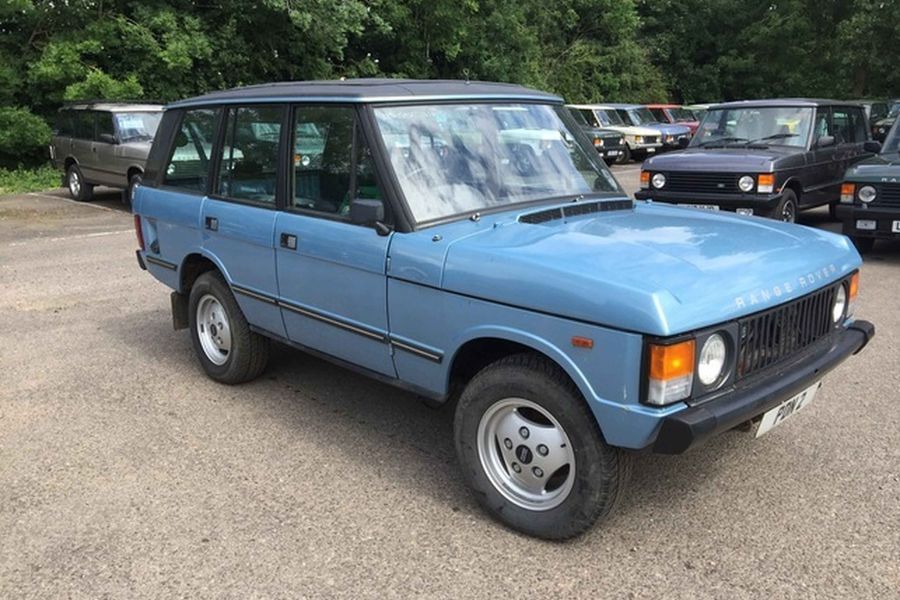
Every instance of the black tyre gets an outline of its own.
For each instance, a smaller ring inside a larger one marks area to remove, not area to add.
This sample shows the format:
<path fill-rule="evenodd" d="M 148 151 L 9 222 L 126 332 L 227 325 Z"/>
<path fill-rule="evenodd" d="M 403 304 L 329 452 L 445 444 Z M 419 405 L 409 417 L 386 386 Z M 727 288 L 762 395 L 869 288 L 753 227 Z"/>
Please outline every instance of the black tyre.
<path fill-rule="evenodd" d="M 262 373 L 266 366 L 269 354 L 269 340 L 251 330 L 228 285 L 220 273 L 210 270 L 198 277 L 190 291 L 189 304 L 189 320 L 192 342 L 202 367 L 209 377 L 223 383 L 234 384 L 250 381 Z"/>
<path fill-rule="evenodd" d="M 135 188 L 142 183 L 142 173 L 135 173 L 129 177 L 128 186 L 125 191 L 123 197 L 123 201 L 126 206 L 132 206 Z"/>
<path fill-rule="evenodd" d="M 855 236 L 851 238 L 853 242 L 860 254 L 865 254 L 871 252 L 874 246 L 875 242 L 875 238 L 867 237 L 859 237 Z"/>
<path fill-rule="evenodd" d="M 631 453 L 606 445 L 593 415 L 573 383 L 557 365 L 536 354 L 519 354 L 499 360 L 478 373 L 466 387 L 457 405 L 455 416 L 455 442 L 461 468 L 479 503 L 495 518 L 516 530 L 540 538 L 561 540 L 579 535 L 612 510 L 623 494 L 631 467 Z"/>
<path fill-rule="evenodd" d="M 796 194 L 790 189 L 783 190 L 781 199 L 772 214 L 772 218 L 785 222 L 793 223 L 797 221 L 798 205 Z"/>
<path fill-rule="evenodd" d="M 72 198 L 77 201 L 89 201 L 93 195 L 93 185 L 86 182 L 82 173 L 77 164 L 73 164 L 68 167 L 66 174 L 66 185 Z"/>
<path fill-rule="evenodd" d="M 616 163 L 621 164 L 630 162 L 632 157 L 630 148 L 627 144 L 622 151 L 621 151 L 616 160 Z"/>

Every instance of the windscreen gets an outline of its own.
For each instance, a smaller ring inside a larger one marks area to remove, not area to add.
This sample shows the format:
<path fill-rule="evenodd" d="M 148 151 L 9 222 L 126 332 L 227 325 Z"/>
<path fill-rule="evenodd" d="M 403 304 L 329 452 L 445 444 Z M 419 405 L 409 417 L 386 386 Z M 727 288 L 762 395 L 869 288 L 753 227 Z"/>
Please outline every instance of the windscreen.
<path fill-rule="evenodd" d="M 692 147 L 751 144 L 781 145 L 805 147 L 811 129 L 814 110 L 810 107 L 750 107 L 746 108 L 725 108 L 708 110 L 691 144 Z"/>
<path fill-rule="evenodd" d="M 379 107 L 374 110 L 379 132 L 409 208 L 417 222 L 427 222 L 515 204 L 618 191 L 618 185 L 596 153 L 562 118 L 564 107 L 536 104 L 486 104 L 449 104 Z"/>
<path fill-rule="evenodd" d="M 617 112 L 612 109 L 595 109 L 594 112 L 600 122 L 604 126 L 625 126 L 625 123 Z"/>
<path fill-rule="evenodd" d="M 892 127 L 883 145 L 882 154 L 895 153 L 900 152 L 900 120 L 898 120 Z"/>

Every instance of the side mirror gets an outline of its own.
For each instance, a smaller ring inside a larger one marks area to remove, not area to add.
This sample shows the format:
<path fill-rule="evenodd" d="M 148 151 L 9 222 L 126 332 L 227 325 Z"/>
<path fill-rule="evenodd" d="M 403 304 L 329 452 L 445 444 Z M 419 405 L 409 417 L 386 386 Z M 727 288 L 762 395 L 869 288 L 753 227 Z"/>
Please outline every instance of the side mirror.
<path fill-rule="evenodd" d="M 880 153 L 882 148 L 882 144 L 880 142 L 871 140 L 864 141 L 863 148 L 864 152 L 876 154 Z"/>
<path fill-rule="evenodd" d="M 682 137 L 678 139 L 678 144 L 680 148 L 687 148 L 690 143 L 691 139 L 687 137 Z"/>
<path fill-rule="evenodd" d="M 101 133 L 99 136 L 99 141 L 109 144 L 118 144 L 118 141 L 114 135 L 107 133 Z"/>
<path fill-rule="evenodd" d="M 821 137 L 820 137 L 816 143 L 816 148 L 822 148 L 829 147 L 835 145 L 835 140 L 834 136 L 826 135 Z"/>
<path fill-rule="evenodd" d="M 381 200 L 373 199 L 354 199 L 350 205 L 350 219 L 353 224 L 362 225 L 374 225 L 384 220 L 384 206 Z"/>

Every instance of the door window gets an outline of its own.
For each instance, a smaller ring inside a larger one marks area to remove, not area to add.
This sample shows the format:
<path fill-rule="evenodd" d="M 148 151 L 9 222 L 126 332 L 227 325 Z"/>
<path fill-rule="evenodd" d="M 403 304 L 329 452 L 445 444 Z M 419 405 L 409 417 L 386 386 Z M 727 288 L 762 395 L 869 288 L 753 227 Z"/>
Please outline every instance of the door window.
<path fill-rule="evenodd" d="M 383 199 L 376 180 L 374 165 L 369 147 L 364 141 L 352 108 L 331 106 L 299 106 L 295 109 L 294 120 L 293 192 L 290 206 L 337 216 L 346 217 L 349 213 L 350 200 L 356 198 Z"/>
<path fill-rule="evenodd" d="M 228 109 L 225 139 L 222 146 L 220 174 L 215 193 L 228 198 L 274 204 L 276 196 L 279 143 L 284 109 L 280 106 L 260 106 Z"/>
<path fill-rule="evenodd" d="M 56 124 L 56 135 L 63 137 L 73 137 L 75 128 L 74 125 L 73 111 L 69 110 L 64 110 L 59 113 Z"/>
<path fill-rule="evenodd" d="M 850 124 L 852 136 L 851 142 L 855 143 L 863 143 L 868 138 L 867 128 L 864 110 L 860 108 L 849 108 Z"/>
<path fill-rule="evenodd" d="M 73 111 L 74 137 L 85 140 L 92 140 L 94 136 L 94 113 L 89 111 Z"/>
<path fill-rule="evenodd" d="M 850 110 L 843 107 L 839 107 L 832 110 L 832 130 L 837 144 L 849 143 L 853 141 L 854 134 L 850 116 Z"/>
<path fill-rule="evenodd" d="M 115 136 L 114 126 L 112 116 L 112 114 L 108 112 L 96 112 L 96 134 L 95 141 L 107 143 L 109 142 L 109 137 L 105 140 L 101 137 L 105 134 L 112 137 Z"/>
<path fill-rule="evenodd" d="M 829 109 L 821 108 L 817 110 L 814 131 L 814 142 L 818 142 L 823 136 L 832 136 L 832 127 L 829 113 Z"/>
<path fill-rule="evenodd" d="M 196 192 L 205 192 L 207 188 L 210 158 L 216 123 L 216 111 L 212 109 L 194 109 L 185 112 L 180 128 L 175 137 L 173 146 L 165 171 L 163 185 Z"/>

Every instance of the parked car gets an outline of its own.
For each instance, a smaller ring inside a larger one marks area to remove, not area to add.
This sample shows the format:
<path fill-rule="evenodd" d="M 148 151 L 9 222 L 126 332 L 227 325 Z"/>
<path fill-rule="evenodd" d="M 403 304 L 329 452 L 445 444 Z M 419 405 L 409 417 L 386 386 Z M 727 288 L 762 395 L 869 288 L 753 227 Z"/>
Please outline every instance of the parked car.
<path fill-rule="evenodd" d="M 701 103 L 699 104 L 695 104 L 685 105 L 684 108 L 690 111 L 694 116 L 698 123 L 701 122 L 706 113 L 710 106 L 713 106 L 713 104 L 705 104 Z"/>
<path fill-rule="evenodd" d="M 877 141 L 881 142 L 885 141 L 886 137 L 900 114 L 900 102 L 893 104 L 886 116 L 878 120 L 873 120 L 871 128 L 872 128 L 872 138 Z"/>
<path fill-rule="evenodd" d="M 620 133 L 625 139 L 625 150 L 620 156 L 619 162 L 627 162 L 633 159 L 642 160 L 662 148 L 661 134 L 658 130 L 645 127 L 636 127 L 625 122 L 614 108 L 604 105 L 569 105 L 570 110 L 578 111 L 592 127 L 611 130 Z"/>
<path fill-rule="evenodd" d="M 843 233 L 851 237 L 861 253 L 871 251 L 876 239 L 900 239 L 900 124 L 895 122 L 879 154 L 856 164 L 846 171 L 841 191 L 841 204 L 839 212 L 842 222 Z"/>
<path fill-rule="evenodd" d="M 679 147 L 691 139 L 691 129 L 685 125 L 679 124 L 660 123 L 647 108 L 641 105 L 627 104 L 612 104 L 611 106 L 616 109 L 619 115 L 624 122 L 633 126 L 646 127 L 660 132 L 660 139 L 663 145 L 663 149 L 673 149 Z"/>
<path fill-rule="evenodd" d="M 528 534 L 557 540 L 577 535 L 610 511 L 624 491 L 633 450 L 679 453 L 717 434 L 754 421 L 760 435 L 811 402 L 825 375 L 872 339 L 875 327 L 854 317 L 860 259 L 848 238 L 822 231 L 630 201 L 568 114 L 560 97 L 512 85 L 477 82 L 359 80 L 251 86 L 176 102 L 166 110 L 134 203 L 138 264 L 170 288 L 174 328 L 187 328 L 202 369 L 214 380 L 229 384 L 251 381 L 266 369 L 270 340 L 281 341 L 439 403 L 457 396 L 454 435 L 462 472 L 481 504 L 497 519 Z M 524 109 L 529 142 L 511 136 L 499 112 Z M 307 161 L 295 150 L 302 145 L 322 154 Z M 306 135 L 324 136 L 323 143 L 306 143 Z"/>
<path fill-rule="evenodd" d="M 833 211 L 840 196 L 840 188 L 844 170 L 878 151 L 878 145 L 871 142 L 867 134 L 865 115 L 861 106 L 827 100 L 775 99 L 726 103 L 710 107 L 688 149 L 651 159 L 644 163 L 637 198 L 717 210 L 722 209 L 794 222 L 799 210 L 828 204 Z"/>
<path fill-rule="evenodd" d="M 625 138 L 623 134 L 617 131 L 595 127 L 587 120 L 582 111 L 574 108 L 570 108 L 570 113 L 573 118 L 590 140 L 594 147 L 603 158 L 607 165 L 612 164 L 621 160 L 626 150 Z"/>
<path fill-rule="evenodd" d="M 50 156 L 55 167 L 63 171 L 63 184 L 75 200 L 84 201 L 91 200 L 95 184 L 124 189 L 123 199 L 130 201 L 135 187 L 142 179 L 148 154 L 162 114 L 162 105 L 106 102 L 70 104 L 59 111 L 50 146 Z"/>
<path fill-rule="evenodd" d="M 887 101 L 873 100 L 856 100 L 852 103 L 861 105 L 864 109 L 869 123 L 873 123 L 887 116 L 889 112 L 891 104 Z"/>
<path fill-rule="evenodd" d="M 653 116 L 658 122 L 683 125 L 689 128 L 691 135 L 695 133 L 699 125 L 699 121 L 692 112 L 684 107 L 674 104 L 650 104 L 645 107 L 649 109 Z"/>

